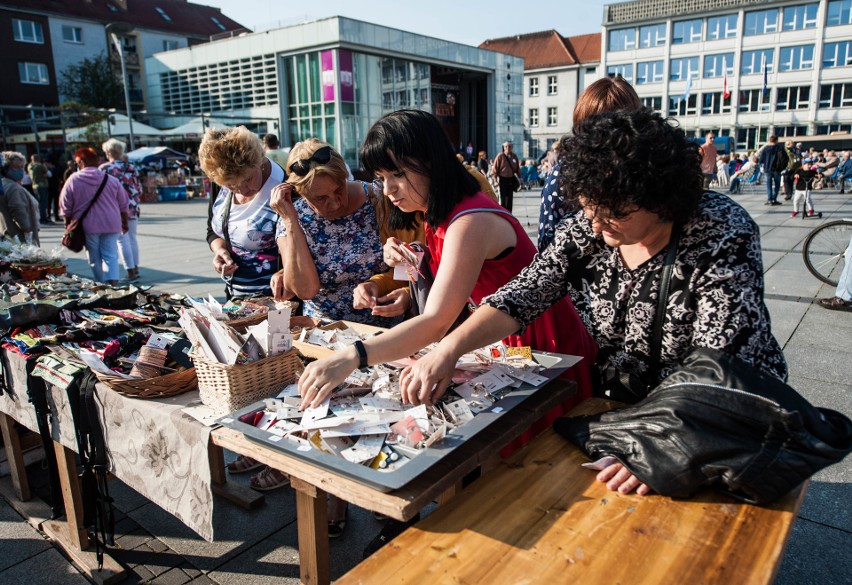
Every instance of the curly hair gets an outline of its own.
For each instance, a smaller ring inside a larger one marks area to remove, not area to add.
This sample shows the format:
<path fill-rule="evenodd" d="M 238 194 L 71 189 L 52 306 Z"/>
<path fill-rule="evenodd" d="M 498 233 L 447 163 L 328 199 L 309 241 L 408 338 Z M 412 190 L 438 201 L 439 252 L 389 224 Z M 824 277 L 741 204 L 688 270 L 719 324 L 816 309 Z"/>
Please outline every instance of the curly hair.
<path fill-rule="evenodd" d="M 220 186 L 223 181 L 240 178 L 250 170 L 257 168 L 262 162 L 264 155 L 263 146 L 259 137 L 243 126 L 233 128 L 211 128 L 205 133 L 198 151 L 199 162 L 206 175 Z"/>
<path fill-rule="evenodd" d="M 316 138 L 309 138 L 294 145 L 289 154 L 285 169 L 288 174 L 287 182 L 293 186 L 300 195 L 310 194 L 314 180 L 319 176 L 328 176 L 336 185 L 346 184 L 348 173 L 345 162 L 341 155 L 328 144 Z M 315 163 L 311 164 L 310 169 L 305 176 L 300 176 L 291 170 L 291 166 L 298 161 L 310 159 L 315 153 L 323 147 L 331 148 L 329 161 L 322 165 Z"/>
<path fill-rule="evenodd" d="M 111 138 L 102 144 L 102 151 L 112 160 L 120 160 L 125 153 L 126 147 L 126 143 L 115 138 Z"/>
<path fill-rule="evenodd" d="M 563 137 L 559 152 L 559 172 L 560 190 L 571 203 L 578 205 L 581 196 L 587 205 L 607 210 L 613 218 L 625 217 L 638 207 L 658 215 L 662 220 L 682 223 L 688 220 L 696 209 L 703 192 L 703 176 L 701 172 L 698 146 L 688 140 L 673 120 L 665 119 L 647 107 L 632 112 L 621 111 L 598 114 L 585 119 L 575 131 L 575 135 Z"/>

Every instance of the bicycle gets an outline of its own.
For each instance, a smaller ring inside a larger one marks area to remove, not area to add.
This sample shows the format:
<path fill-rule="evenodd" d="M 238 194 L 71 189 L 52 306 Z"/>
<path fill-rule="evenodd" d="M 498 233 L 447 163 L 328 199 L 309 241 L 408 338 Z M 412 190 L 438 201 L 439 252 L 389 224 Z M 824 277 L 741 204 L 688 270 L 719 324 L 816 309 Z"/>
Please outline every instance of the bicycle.
<path fill-rule="evenodd" d="M 852 237 L 852 219 L 841 219 L 824 223 L 810 232 L 804 241 L 802 253 L 805 264 L 809 272 L 819 280 L 832 286 L 837 286 L 838 281 L 832 277 L 836 267 L 843 262 L 843 257 Z"/>

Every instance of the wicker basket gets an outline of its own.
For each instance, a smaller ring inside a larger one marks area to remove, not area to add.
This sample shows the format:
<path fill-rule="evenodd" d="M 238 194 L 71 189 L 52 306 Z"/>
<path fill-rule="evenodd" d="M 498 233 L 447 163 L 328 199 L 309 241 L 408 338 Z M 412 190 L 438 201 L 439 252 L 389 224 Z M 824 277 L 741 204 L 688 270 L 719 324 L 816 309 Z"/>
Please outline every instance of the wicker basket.
<path fill-rule="evenodd" d="M 294 349 L 284 353 L 240 365 L 226 365 L 194 353 L 192 357 L 198 379 L 199 392 L 202 403 L 213 409 L 216 414 L 227 414 L 275 394 L 293 381 L 296 376 L 301 373 L 303 367 L 298 350 Z"/>
<path fill-rule="evenodd" d="M 224 323 L 241 333 L 245 333 L 247 328 L 247 327 L 259 324 L 267 319 L 268 314 L 264 312 L 248 317 L 226 321 Z M 290 301 L 284 301 L 290 306 L 291 311 L 295 311 L 298 305 L 297 303 Z"/>
<path fill-rule="evenodd" d="M 195 368 L 191 368 L 183 371 L 147 379 L 126 379 L 94 372 L 99 380 L 117 392 L 126 396 L 143 399 L 152 399 L 176 396 L 196 389 L 198 385 Z"/>

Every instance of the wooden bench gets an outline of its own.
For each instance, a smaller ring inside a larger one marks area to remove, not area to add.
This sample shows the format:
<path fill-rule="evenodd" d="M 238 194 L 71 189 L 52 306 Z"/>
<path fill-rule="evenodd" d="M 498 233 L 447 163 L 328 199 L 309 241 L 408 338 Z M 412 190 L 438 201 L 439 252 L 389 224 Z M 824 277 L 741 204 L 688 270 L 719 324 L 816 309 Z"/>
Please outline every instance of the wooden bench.
<path fill-rule="evenodd" d="M 336 584 L 390 584 L 486 583 L 490 585 L 525 583 L 679 583 L 769 584 L 773 581 L 806 489 L 806 483 L 773 505 L 762 507 L 745 504 L 708 490 L 687 501 L 660 496 L 619 495 L 595 480 L 595 472 L 579 467 L 588 458 L 550 429 L 444 506 L 407 531 L 338 580 Z M 602 401 L 590 400 L 577 407 L 576 414 L 602 410 Z"/>

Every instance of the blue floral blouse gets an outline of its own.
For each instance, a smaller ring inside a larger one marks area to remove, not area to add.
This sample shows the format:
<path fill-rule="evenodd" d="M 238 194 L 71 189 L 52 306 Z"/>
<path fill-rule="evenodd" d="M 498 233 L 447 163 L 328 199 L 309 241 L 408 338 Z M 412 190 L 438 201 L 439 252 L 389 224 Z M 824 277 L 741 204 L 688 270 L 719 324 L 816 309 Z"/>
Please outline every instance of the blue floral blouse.
<path fill-rule="evenodd" d="M 294 205 L 320 280 L 320 291 L 312 298 L 304 301 L 304 314 L 311 317 L 353 321 L 383 327 L 391 327 L 401 321 L 401 317 L 393 318 L 373 316 L 370 309 L 353 310 L 353 289 L 372 276 L 389 270 L 383 259 L 382 243 L 375 208 L 371 200 L 368 183 L 362 183 L 366 195 L 364 204 L 350 216 L 337 219 L 327 219 L 320 216 L 302 199 L 295 200 Z M 283 223 L 278 226 L 277 237 L 285 236 Z"/>

